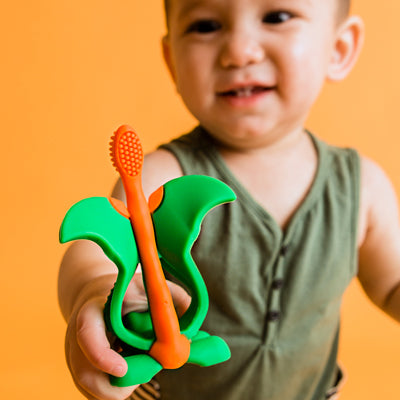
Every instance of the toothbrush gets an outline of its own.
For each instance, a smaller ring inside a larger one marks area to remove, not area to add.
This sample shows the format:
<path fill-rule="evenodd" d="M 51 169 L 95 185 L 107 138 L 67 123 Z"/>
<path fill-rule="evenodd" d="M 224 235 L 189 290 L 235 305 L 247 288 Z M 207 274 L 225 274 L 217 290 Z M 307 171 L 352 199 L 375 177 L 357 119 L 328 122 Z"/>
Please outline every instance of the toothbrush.
<path fill-rule="evenodd" d="M 191 249 L 200 232 L 200 226 L 205 216 L 213 207 L 236 200 L 235 193 L 226 185 L 217 179 L 200 175 L 187 175 L 167 182 L 146 200 L 141 185 L 143 154 L 139 139 L 130 126 L 121 126 L 111 140 L 111 155 L 114 164 L 120 174 L 127 196 L 127 207 L 120 200 L 101 197 L 92 197 L 79 201 L 68 210 L 61 225 L 59 238 L 61 243 L 82 239 L 90 240 L 98 244 L 118 269 L 117 279 L 104 307 L 104 318 L 107 329 L 121 341 L 121 355 L 126 361 L 129 369 L 123 377 L 110 376 L 110 384 L 121 387 L 146 383 L 162 369 L 177 369 L 187 362 L 204 367 L 223 362 L 230 358 L 230 350 L 224 339 L 200 330 L 208 309 L 208 298 L 206 285 L 191 255 Z M 139 263 L 142 265 L 143 279 L 148 299 L 149 311 L 145 313 L 131 312 L 123 317 L 121 312 L 126 291 Z M 190 306 L 183 316 L 178 320 L 162 269 L 160 259 L 164 268 L 187 287 L 192 299 Z"/>
<path fill-rule="evenodd" d="M 143 153 L 140 141 L 137 135 L 131 127 L 123 125 L 115 133 L 111 140 L 111 154 L 112 161 L 120 175 L 125 190 L 130 221 L 138 249 L 147 297 L 156 340 L 152 345 L 148 353 L 165 368 L 170 369 L 180 368 L 188 359 L 190 351 L 190 341 L 185 335 L 181 334 L 178 318 L 175 311 L 171 295 L 167 286 L 159 258 L 155 240 L 154 229 L 149 207 L 143 192 L 141 176 L 143 161 Z"/>

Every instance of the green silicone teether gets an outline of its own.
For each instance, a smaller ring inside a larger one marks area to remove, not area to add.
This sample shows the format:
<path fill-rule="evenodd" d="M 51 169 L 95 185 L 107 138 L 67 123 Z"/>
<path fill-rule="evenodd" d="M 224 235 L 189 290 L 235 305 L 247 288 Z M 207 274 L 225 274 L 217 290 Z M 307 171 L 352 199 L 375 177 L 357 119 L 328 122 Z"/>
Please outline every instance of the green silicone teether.
<path fill-rule="evenodd" d="M 190 340 L 190 354 L 187 362 L 207 367 L 230 359 L 230 350 L 223 339 L 199 330 L 208 311 L 208 296 L 205 284 L 191 256 L 191 249 L 199 234 L 202 221 L 206 214 L 215 206 L 235 200 L 235 195 L 229 187 L 217 179 L 198 175 L 191 175 L 171 180 L 165 184 L 162 191 L 157 191 L 157 207 L 152 211 L 152 216 L 158 252 L 163 268 L 183 283 L 190 292 L 192 300 L 189 308 L 179 320 L 180 332 Z M 112 384 L 119 386 L 128 386 L 147 382 L 164 367 L 147 353 L 155 341 L 153 324 L 150 314 L 133 312 L 123 318 L 121 313 L 123 298 L 140 261 L 139 254 L 129 218 L 114 207 L 116 201 L 101 197 L 93 197 L 78 202 L 67 212 L 60 230 L 60 239 L 62 243 L 78 239 L 88 239 L 97 243 L 118 268 L 118 276 L 105 308 L 104 314 L 107 328 L 115 334 L 121 342 L 123 350 L 122 354 L 128 363 L 128 372 L 123 378 L 111 377 Z"/>

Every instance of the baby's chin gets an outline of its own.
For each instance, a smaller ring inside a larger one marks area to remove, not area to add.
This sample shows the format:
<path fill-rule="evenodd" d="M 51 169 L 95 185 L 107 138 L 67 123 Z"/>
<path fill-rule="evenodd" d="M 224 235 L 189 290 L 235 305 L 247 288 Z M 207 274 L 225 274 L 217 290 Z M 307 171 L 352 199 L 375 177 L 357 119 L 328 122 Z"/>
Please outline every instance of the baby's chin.
<path fill-rule="evenodd" d="M 272 131 L 266 130 L 262 131 L 258 128 L 252 129 L 248 127 L 240 129 L 237 125 L 235 129 L 215 129 L 202 125 L 216 142 L 219 147 L 240 151 L 254 150 L 270 146 L 278 140 L 280 135 Z"/>

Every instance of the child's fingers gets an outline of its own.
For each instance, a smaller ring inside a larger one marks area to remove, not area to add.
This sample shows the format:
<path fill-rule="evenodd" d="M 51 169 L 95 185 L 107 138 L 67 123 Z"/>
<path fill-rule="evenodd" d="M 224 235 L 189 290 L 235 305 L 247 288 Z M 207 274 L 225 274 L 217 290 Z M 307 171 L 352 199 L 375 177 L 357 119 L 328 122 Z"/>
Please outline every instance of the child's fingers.
<path fill-rule="evenodd" d="M 129 387 L 123 388 L 113 387 L 110 383 L 108 375 L 95 367 L 91 363 L 86 357 L 77 341 L 77 329 L 76 318 L 72 317 L 68 327 L 66 337 L 66 344 L 65 351 L 68 366 L 75 384 L 82 394 L 89 400 L 121 400 L 126 399 L 136 387 Z"/>
<path fill-rule="evenodd" d="M 148 307 L 147 297 L 146 294 L 141 273 L 135 273 L 135 274 L 128 286 L 124 299 L 123 304 L 122 310 L 122 314 L 125 315 L 132 311 L 141 312 L 147 311 Z"/>
<path fill-rule="evenodd" d="M 77 342 L 72 342 L 69 347 L 67 357 L 69 360 L 69 366 L 76 386 L 85 397 L 90 400 L 122 400 L 127 398 L 131 394 L 135 387 L 130 387 L 122 388 L 111 386 L 108 375 L 97 369 L 91 364 L 82 352 Z"/>
<path fill-rule="evenodd" d="M 148 310 L 148 303 L 141 273 L 136 273 L 129 285 L 124 298 L 122 314 L 125 315 L 132 311 L 143 312 Z M 166 281 L 170 291 L 178 316 L 182 316 L 189 306 L 191 301 L 190 295 L 180 286 L 170 281 Z"/>
<path fill-rule="evenodd" d="M 171 293 L 171 294 L 176 311 L 179 317 L 182 316 L 189 307 L 191 302 L 191 298 L 189 294 L 180 286 L 170 281 L 167 281 L 167 284 Z"/>
<path fill-rule="evenodd" d="M 107 338 L 105 325 L 102 312 L 104 299 L 100 298 L 91 300 L 82 306 L 77 316 L 76 323 L 76 333 L 77 341 L 83 353 L 95 368 L 97 368 L 106 373 L 121 377 L 127 372 L 127 365 L 124 359 L 118 353 L 111 349 L 110 344 Z"/>

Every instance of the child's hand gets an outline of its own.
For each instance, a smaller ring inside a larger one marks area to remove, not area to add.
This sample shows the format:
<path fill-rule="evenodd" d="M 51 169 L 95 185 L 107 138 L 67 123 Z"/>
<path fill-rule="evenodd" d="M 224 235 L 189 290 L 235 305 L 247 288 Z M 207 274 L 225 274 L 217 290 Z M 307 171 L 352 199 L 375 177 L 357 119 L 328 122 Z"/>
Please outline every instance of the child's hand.
<path fill-rule="evenodd" d="M 74 381 L 79 390 L 89 399 L 104 400 L 122 400 L 127 398 L 138 386 L 124 387 L 115 387 L 110 384 L 108 374 L 123 376 L 127 371 L 127 365 L 124 359 L 110 347 L 110 339 L 107 335 L 103 315 L 104 304 L 115 280 L 114 275 L 91 282 L 89 288 L 85 288 L 84 293 L 77 301 L 69 322 L 66 337 L 66 359 Z M 140 273 L 136 274 L 129 287 L 124 301 L 123 314 L 133 311 L 143 311 L 147 309 L 147 300 Z M 182 315 L 190 303 L 190 297 L 181 287 L 169 282 L 171 292 L 178 314 Z"/>
<path fill-rule="evenodd" d="M 76 302 L 68 324 L 65 349 L 68 366 L 77 388 L 89 399 L 110 400 L 122 400 L 128 397 L 135 387 L 128 387 L 124 388 L 114 387 L 110 384 L 108 374 L 123 376 L 127 370 L 126 362 L 118 353 L 112 350 L 106 331 L 103 314 L 104 307 L 109 291 L 113 286 L 115 279 L 114 275 L 97 279 L 88 284 Z"/>

